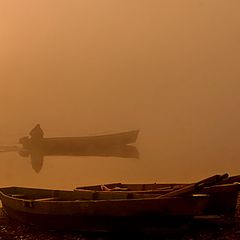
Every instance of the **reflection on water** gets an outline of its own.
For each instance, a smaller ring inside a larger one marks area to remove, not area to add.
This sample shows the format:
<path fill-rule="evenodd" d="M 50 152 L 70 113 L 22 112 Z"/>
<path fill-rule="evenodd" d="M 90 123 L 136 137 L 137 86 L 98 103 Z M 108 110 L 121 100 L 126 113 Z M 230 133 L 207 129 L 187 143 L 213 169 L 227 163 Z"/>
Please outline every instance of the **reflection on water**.
<path fill-rule="evenodd" d="M 138 150 L 135 146 L 127 145 L 121 145 L 117 146 L 113 146 L 106 148 L 76 149 L 70 148 L 72 149 L 61 148 L 63 149 L 53 149 L 51 150 L 47 149 L 43 150 L 39 149 L 29 150 L 22 149 L 18 150 L 19 155 L 23 157 L 29 157 L 31 160 L 31 165 L 35 172 L 38 173 L 40 172 L 43 166 L 44 158 L 46 156 L 74 156 L 105 157 L 110 157 L 131 158 L 139 158 L 139 154 Z"/>
<path fill-rule="evenodd" d="M 31 165 L 33 169 L 34 169 L 36 173 L 39 173 L 41 170 L 43 166 L 44 156 L 44 155 L 42 152 L 38 151 L 34 151 L 30 152 L 26 151 L 22 150 L 24 151 L 19 151 L 19 155 L 23 157 L 30 157 L 31 161 Z"/>
<path fill-rule="evenodd" d="M 45 153 L 41 156 L 31 158 L 30 153 L 25 153 L 25 157 L 20 156 L 16 149 L 20 149 L 19 145 L 16 147 L 0 147 L 1 152 L 0 157 L 0 186 L 16 186 L 63 189 L 71 189 L 77 186 L 86 185 L 102 184 L 112 182 L 129 182 L 133 183 L 158 182 L 192 182 L 205 177 L 211 175 L 227 172 L 232 175 L 239 175 L 239 161 L 237 161 L 238 152 L 237 143 L 228 147 L 232 154 L 228 154 L 222 145 L 222 151 L 217 147 L 206 143 L 204 149 L 202 145 L 198 148 L 186 150 L 186 143 L 172 142 L 171 149 L 167 148 L 169 143 L 166 138 L 162 140 L 157 138 L 151 133 L 144 132 L 136 144 L 136 147 L 141 151 L 141 160 L 134 157 L 138 150 L 133 146 L 124 146 L 129 151 L 121 151 L 121 157 L 104 157 L 105 152 L 101 152 L 102 156 L 88 156 L 90 150 L 76 154 L 76 152 L 51 152 Z M 19 134 L 11 138 L 2 139 L 2 144 L 14 144 Z M 220 150 L 222 156 L 216 162 L 215 158 Z M 119 155 L 118 149 L 114 149 L 115 155 Z M 132 158 L 124 158 L 123 155 L 131 155 Z M 206 166 L 206 159 L 209 161 Z M 110 150 L 108 148 L 108 155 Z"/>

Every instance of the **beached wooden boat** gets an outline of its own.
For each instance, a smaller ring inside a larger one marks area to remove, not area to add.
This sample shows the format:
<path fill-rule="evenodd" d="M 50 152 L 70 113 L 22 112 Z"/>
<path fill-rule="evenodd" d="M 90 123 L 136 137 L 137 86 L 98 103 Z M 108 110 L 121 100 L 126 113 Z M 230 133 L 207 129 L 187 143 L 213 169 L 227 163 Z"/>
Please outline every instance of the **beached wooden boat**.
<path fill-rule="evenodd" d="M 19 140 L 19 143 L 23 145 L 23 148 L 28 149 L 42 149 L 46 151 L 52 151 L 61 149 L 72 150 L 80 149 L 80 150 L 84 151 L 88 148 L 88 151 L 100 149 L 112 146 L 123 145 L 131 144 L 136 142 L 140 130 L 134 130 L 132 131 L 124 132 L 112 134 L 100 135 L 94 136 L 72 137 L 63 137 L 49 138 L 45 138 L 36 141 L 28 137 L 24 137 Z"/>
<path fill-rule="evenodd" d="M 47 227 L 64 229 L 68 228 L 86 231 L 110 231 L 117 228 L 129 228 L 141 227 L 146 224 L 154 225 L 163 224 L 167 222 L 188 220 L 197 215 L 201 215 L 208 203 L 208 195 L 204 194 L 190 195 L 182 197 L 161 197 L 157 194 L 152 195 L 138 194 L 129 194 L 124 192 L 103 194 L 90 191 L 68 191 L 15 187 L 0 188 L 0 196 L 3 208 L 9 217 L 29 224 L 35 224 Z"/>
<path fill-rule="evenodd" d="M 194 184 L 179 183 L 165 184 L 158 183 L 136 184 L 132 184 L 114 183 L 101 185 L 85 186 L 75 188 L 75 192 L 76 191 L 102 192 L 102 194 L 109 192 L 116 193 L 122 192 L 138 194 L 144 194 L 148 195 L 157 194 L 166 195 L 170 196 L 171 193 L 182 195 L 197 193 L 209 194 L 209 202 L 204 214 L 219 215 L 231 216 L 235 214 L 237 203 L 238 194 L 240 189 L 240 184 L 235 180 L 240 180 L 239 176 L 234 176 L 220 179 L 214 183 L 206 185 L 201 188 L 196 187 L 194 190 Z M 190 187 L 190 191 L 186 192 L 182 191 L 181 189 Z"/>

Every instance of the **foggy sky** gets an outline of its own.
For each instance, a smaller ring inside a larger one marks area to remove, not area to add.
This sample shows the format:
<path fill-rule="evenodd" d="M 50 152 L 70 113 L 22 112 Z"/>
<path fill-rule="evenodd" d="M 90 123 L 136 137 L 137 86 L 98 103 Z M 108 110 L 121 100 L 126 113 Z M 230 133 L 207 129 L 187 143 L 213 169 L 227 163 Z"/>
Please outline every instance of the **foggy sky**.
<path fill-rule="evenodd" d="M 143 158 L 155 159 L 158 168 L 165 161 L 169 163 L 173 173 L 186 166 L 187 173 L 193 165 L 199 165 L 200 170 L 214 171 L 216 164 L 223 164 L 224 170 L 228 161 L 235 162 L 239 160 L 240 126 L 239 95 L 240 81 L 240 30 L 239 1 L 208 0 L 169 0 L 133 0 L 119 1 L 105 0 L 101 1 L 87 0 L 43 0 L 39 1 L 25 0 L 1 0 L 0 5 L 0 96 L 1 120 L 0 118 L 1 143 L 7 138 L 12 142 L 36 123 L 40 122 L 49 135 L 81 135 L 140 128 L 141 132 L 138 144 L 141 148 Z M 147 173 L 158 174 L 154 167 Z"/>

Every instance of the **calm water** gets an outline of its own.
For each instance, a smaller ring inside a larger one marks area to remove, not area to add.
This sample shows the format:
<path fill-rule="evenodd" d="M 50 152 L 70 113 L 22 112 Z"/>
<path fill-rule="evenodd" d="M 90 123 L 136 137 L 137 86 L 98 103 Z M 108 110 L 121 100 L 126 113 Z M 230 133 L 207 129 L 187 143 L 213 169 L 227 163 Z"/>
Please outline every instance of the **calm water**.
<path fill-rule="evenodd" d="M 111 182 L 167 182 L 182 181 L 186 182 L 193 181 L 215 174 L 227 172 L 231 174 L 238 174 L 238 169 L 239 163 L 233 158 L 234 152 L 231 155 L 227 154 L 219 159 L 214 159 L 210 160 L 210 157 L 214 157 L 216 148 L 209 148 L 209 153 L 206 149 L 195 153 L 190 149 L 181 144 L 178 148 L 173 141 L 173 146 L 176 150 L 167 149 L 161 140 L 157 141 L 156 136 L 150 134 L 142 129 L 139 135 L 136 145 L 140 154 L 140 158 L 99 157 L 63 156 L 45 156 L 39 172 L 36 172 L 32 163 L 30 157 L 23 157 L 17 152 L 0 153 L 0 176 L 1 186 L 13 186 L 11 185 L 34 187 L 65 189 L 71 189 L 78 185 L 106 183 Z M 10 144 L 15 144 L 20 136 L 12 135 L 5 139 L 5 143 Z M 229 156 L 228 161 L 224 159 Z M 156 141 L 151 141 L 154 137 Z M 209 159 L 204 161 L 204 157 Z M 190 152 L 186 152 L 187 148 Z"/>

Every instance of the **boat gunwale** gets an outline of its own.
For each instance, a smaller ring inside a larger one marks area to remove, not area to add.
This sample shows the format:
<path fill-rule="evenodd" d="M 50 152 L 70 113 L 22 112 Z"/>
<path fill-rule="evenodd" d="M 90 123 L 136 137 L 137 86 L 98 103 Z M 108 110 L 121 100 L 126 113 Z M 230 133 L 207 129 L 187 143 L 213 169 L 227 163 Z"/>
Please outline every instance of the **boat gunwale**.
<path fill-rule="evenodd" d="M 59 141 L 64 140 L 80 140 L 85 139 L 83 140 L 90 138 L 90 139 L 93 138 L 100 138 L 111 137 L 115 137 L 127 135 L 133 135 L 131 134 L 135 135 L 134 138 L 136 137 L 136 139 L 138 135 L 140 131 L 141 130 L 132 130 L 130 131 L 126 131 L 117 133 L 113 133 L 100 135 L 92 135 L 77 137 L 70 137 L 72 136 L 66 137 L 53 137 L 43 138 L 43 140 L 55 140 Z"/>
<path fill-rule="evenodd" d="M 199 194 L 192 194 L 188 196 L 165 197 L 161 194 L 154 194 L 157 196 L 146 198 L 142 197 L 138 198 L 119 198 L 99 199 L 85 199 L 65 200 L 64 198 L 62 201 L 60 196 L 58 200 L 39 201 L 39 198 L 33 199 L 26 199 L 24 198 L 11 196 L 10 193 L 4 193 L 0 188 L 0 195 L 1 195 L 6 199 L 10 199 L 15 201 L 32 202 L 42 202 L 47 203 L 45 202 L 52 203 L 84 203 L 88 202 L 92 203 L 105 202 L 113 202 L 142 201 L 158 201 L 162 199 L 166 200 L 167 199 L 186 199 L 193 198 L 198 199 L 202 198 L 204 199 L 209 197 L 208 194 L 203 193 Z M 69 191 L 63 190 L 65 192 L 69 192 L 74 193 L 79 191 L 72 190 L 74 191 Z M 89 190 L 85 191 L 93 194 L 96 192 Z M 45 189 L 39 189 L 42 190 L 46 190 L 53 191 L 55 190 Z M 31 188 L 31 189 L 36 190 L 38 189 Z M 45 197 L 41 197 L 42 200 Z M 16 187 L 20 190 L 21 188 Z M 57 191 L 61 191 L 62 190 L 57 190 Z M 111 195 L 111 191 L 109 195 Z M 128 192 L 126 196 L 129 194 Z M 50 197 L 46 197 L 46 199 L 48 198 Z M 132 192 L 129 193 L 132 194 Z M 158 197 L 161 196 L 161 198 Z"/>

